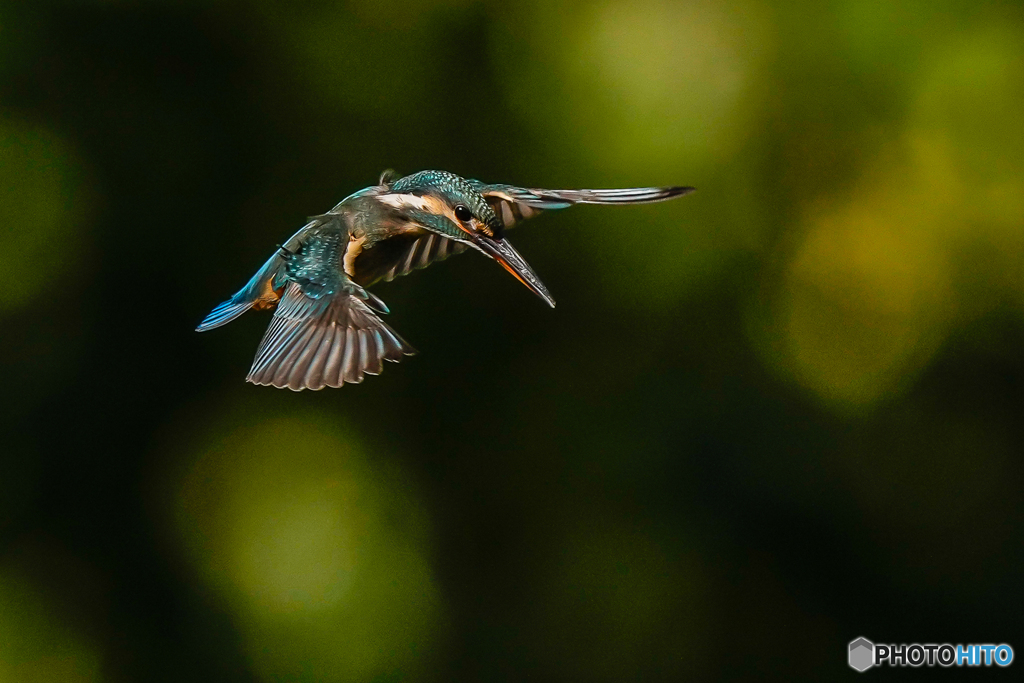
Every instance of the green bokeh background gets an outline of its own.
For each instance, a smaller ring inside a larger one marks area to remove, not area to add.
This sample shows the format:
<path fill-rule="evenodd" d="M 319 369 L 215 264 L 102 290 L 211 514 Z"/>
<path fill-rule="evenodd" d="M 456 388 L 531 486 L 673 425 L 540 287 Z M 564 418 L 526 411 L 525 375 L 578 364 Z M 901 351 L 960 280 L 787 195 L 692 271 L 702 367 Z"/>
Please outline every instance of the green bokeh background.
<path fill-rule="evenodd" d="M 4 389 L 0 459 L 0 681 L 532 681 L 825 680 L 847 674 L 846 644 L 860 635 L 879 642 L 1018 643 L 1024 563 L 1024 7 L 1008 2 L 829 0 L 824 2 L 571 0 L 361 2 L 41 0 L 0 3 L 0 355 Z M 464 255 L 375 289 L 394 311 L 388 321 L 422 353 L 359 386 L 296 395 L 242 382 L 269 316 L 256 313 L 210 335 L 191 331 L 208 310 L 239 288 L 284 237 L 386 169 L 442 168 L 485 180 L 551 188 L 693 184 L 700 192 L 674 203 L 625 208 L 582 207 L 533 219 L 510 235 L 560 301 L 553 312 L 479 254 Z"/>

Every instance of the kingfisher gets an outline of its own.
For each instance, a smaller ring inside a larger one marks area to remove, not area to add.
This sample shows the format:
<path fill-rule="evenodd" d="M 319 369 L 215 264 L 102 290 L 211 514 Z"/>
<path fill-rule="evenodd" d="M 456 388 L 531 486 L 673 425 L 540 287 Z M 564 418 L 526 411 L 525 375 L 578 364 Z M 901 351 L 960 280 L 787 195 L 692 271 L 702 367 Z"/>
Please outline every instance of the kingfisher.
<path fill-rule="evenodd" d="M 485 183 L 444 171 L 428 170 L 401 177 L 391 169 L 381 174 L 378 184 L 351 194 L 327 213 L 309 218 L 305 225 L 281 245 L 240 291 L 216 307 L 196 328 L 200 332 L 223 326 L 250 310 L 276 309 L 259 347 L 246 381 L 297 391 L 361 382 L 365 375 L 379 375 L 385 361 L 397 362 L 417 352 L 380 318 L 390 309 L 367 288 L 381 280 L 388 281 L 472 248 L 491 258 L 551 307 L 556 303 L 535 272 L 504 236 L 506 229 L 545 210 L 565 208 L 575 204 L 636 204 L 663 201 L 688 194 L 695 188 L 678 186 L 619 189 L 551 190 Z"/>

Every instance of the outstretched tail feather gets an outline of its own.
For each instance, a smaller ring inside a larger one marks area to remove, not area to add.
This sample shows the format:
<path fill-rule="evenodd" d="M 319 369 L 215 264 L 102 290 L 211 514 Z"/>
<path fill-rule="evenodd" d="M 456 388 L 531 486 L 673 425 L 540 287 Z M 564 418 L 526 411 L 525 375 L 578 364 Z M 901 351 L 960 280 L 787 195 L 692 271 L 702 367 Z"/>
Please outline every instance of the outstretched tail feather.
<path fill-rule="evenodd" d="M 326 386 L 337 387 L 344 383 L 359 383 L 365 374 L 380 374 L 384 360 L 396 362 L 406 355 L 412 355 L 416 351 L 382 321 L 361 299 L 348 293 L 340 292 L 326 299 L 317 300 L 306 296 L 296 283 L 290 282 L 259 349 L 247 380 L 254 383 L 296 390 L 309 389 L 318 390 Z"/>
<path fill-rule="evenodd" d="M 260 269 L 239 292 L 230 299 L 220 304 L 208 314 L 195 330 L 200 332 L 207 331 L 224 325 L 232 321 L 259 303 L 264 308 L 272 305 L 279 299 L 275 290 L 276 281 L 283 272 L 286 262 L 279 249 Z"/>
<path fill-rule="evenodd" d="M 236 303 L 233 298 L 220 304 L 216 307 L 207 315 L 196 329 L 199 332 L 211 330 L 224 325 L 232 321 L 250 309 L 253 304 L 252 300 L 248 302 L 244 301 Z"/>

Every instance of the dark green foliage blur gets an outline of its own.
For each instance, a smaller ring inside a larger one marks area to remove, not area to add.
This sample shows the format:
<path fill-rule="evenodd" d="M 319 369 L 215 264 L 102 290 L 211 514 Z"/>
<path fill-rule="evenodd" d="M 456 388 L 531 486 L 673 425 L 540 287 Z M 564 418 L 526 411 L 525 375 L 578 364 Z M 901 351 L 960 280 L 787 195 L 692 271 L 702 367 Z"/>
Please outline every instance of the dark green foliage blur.
<path fill-rule="evenodd" d="M 847 674 L 847 642 L 1005 643 L 1019 634 L 1024 564 L 1024 10 L 1018 3 L 939 0 L 715 1 L 429 0 L 374 2 L 41 0 L 0 3 L 0 364 L 5 396 L 0 425 L 0 681 L 530 681 L 825 680 Z M 192 331 L 208 310 L 240 288 L 280 241 L 390 166 L 407 173 L 433 167 L 488 181 L 557 188 L 687 184 L 700 191 L 676 202 L 640 207 L 579 207 L 534 218 L 509 234 L 559 301 L 554 312 L 479 253 L 468 253 L 374 289 L 393 310 L 387 321 L 421 352 L 360 385 L 298 394 L 243 383 L 269 315 L 257 312 L 210 334 Z"/>

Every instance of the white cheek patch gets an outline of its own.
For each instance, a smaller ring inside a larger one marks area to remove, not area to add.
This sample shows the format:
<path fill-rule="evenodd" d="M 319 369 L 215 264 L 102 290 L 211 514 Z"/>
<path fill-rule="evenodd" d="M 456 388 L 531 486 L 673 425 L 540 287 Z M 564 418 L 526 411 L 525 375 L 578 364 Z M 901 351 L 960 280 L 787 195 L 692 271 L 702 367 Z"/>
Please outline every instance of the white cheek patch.
<path fill-rule="evenodd" d="M 377 200 L 384 204 L 388 205 L 397 209 L 410 208 L 429 211 L 434 203 L 433 198 L 409 194 L 385 194 L 377 196 Z"/>
<path fill-rule="evenodd" d="M 434 215 L 442 215 L 446 217 L 455 225 L 468 232 L 454 214 L 454 209 L 446 204 L 443 200 L 433 196 L 427 195 L 422 196 L 410 194 L 386 194 L 377 196 L 377 200 L 396 209 L 414 209 L 421 210 Z"/>

